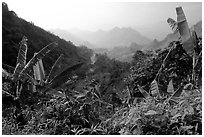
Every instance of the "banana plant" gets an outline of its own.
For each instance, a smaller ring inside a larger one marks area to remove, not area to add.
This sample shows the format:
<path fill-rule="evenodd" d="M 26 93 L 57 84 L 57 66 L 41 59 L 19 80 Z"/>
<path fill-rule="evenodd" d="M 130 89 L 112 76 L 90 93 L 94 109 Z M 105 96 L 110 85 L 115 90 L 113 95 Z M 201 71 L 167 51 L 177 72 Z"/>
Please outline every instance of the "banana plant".
<path fill-rule="evenodd" d="M 58 45 L 57 43 L 52 43 L 46 46 L 38 52 L 32 57 L 28 63 L 26 63 L 27 48 L 27 41 L 28 39 L 24 36 L 21 42 L 20 43 L 20 48 L 18 54 L 16 65 L 16 67 L 12 69 L 14 70 L 12 74 L 7 73 L 7 75 L 9 74 L 11 79 L 15 84 L 16 82 L 16 91 L 14 91 L 13 96 L 15 96 L 16 99 L 19 99 L 22 89 L 23 83 L 25 83 L 27 82 L 31 84 L 36 85 L 38 82 L 30 75 L 29 75 L 32 70 L 33 66 L 37 64 L 40 59 L 41 59 L 48 53 Z M 11 66 L 10 68 L 12 68 Z M 4 74 L 6 74 L 5 72 Z"/>
<path fill-rule="evenodd" d="M 83 65 L 83 63 L 79 63 L 67 68 L 60 73 L 56 75 L 55 75 L 53 79 L 51 79 L 53 72 L 55 71 L 60 59 L 63 55 L 61 54 L 52 67 L 52 68 L 47 77 L 45 77 L 45 74 L 42 61 L 42 58 L 52 50 L 58 46 L 58 44 L 54 42 L 46 46 L 38 52 L 34 54 L 30 61 L 26 64 L 27 46 L 27 38 L 23 37 L 22 41 L 20 43 L 20 47 L 17 59 L 17 64 L 15 68 L 12 68 L 12 67 L 8 65 L 3 65 L 13 69 L 13 74 L 9 75 L 14 82 L 17 83 L 16 93 L 15 93 L 17 98 L 19 98 L 22 87 L 22 83 L 28 82 L 33 86 L 40 86 L 44 92 L 49 91 L 54 91 L 53 94 L 55 94 L 55 93 L 59 95 L 58 91 L 56 89 L 66 82 L 68 78 L 69 78 L 73 75 L 70 72 L 74 71 Z M 34 70 L 34 79 L 32 75 L 31 76 L 32 69 Z M 6 75 L 10 74 L 5 71 L 2 72 Z"/>
<path fill-rule="evenodd" d="M 191 32 L 190 30 L 183 10 L 182 7 L 177 7 L 176 10 L 177 18 L 177 22 L 171 18 L 168 18 L 167 21 L 170 26 L 175 34 L 176 32 L 178 36 L 179 34 L 180 42 L 181 42 L 183 43 L 183 47 L 186 51 L 187 53 L 192 55 L 193 64 L 191 65 L 193 66 L 192 71 L 191 80 L 192 80 L 194 84 L 196 79 L 195 72 L 195 68 L 200 57 L 200 53 L 196 50 L 198 47 L 198 41 L 199 41 L 197 37 L 196 33 L 193 26 L 193 30 Z"/>

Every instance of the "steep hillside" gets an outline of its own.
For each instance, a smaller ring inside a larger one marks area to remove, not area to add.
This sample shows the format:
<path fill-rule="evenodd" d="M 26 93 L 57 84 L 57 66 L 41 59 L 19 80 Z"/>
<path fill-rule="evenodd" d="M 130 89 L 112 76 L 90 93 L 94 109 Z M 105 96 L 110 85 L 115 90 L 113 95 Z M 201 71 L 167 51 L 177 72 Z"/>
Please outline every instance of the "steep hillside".
<path fill-rule="evenodd" d="M 6 3 L 2 3 L 2 62 L 9 65 L 14 66 L 16 65 L 16 59 L 18 52 L 19 46 L 18 42 L 19 43 L 24 35 L 28 38 L 28 51 L 27 60 L 28 60 L 33 56 L 35 52 L 37 52 L 48 44 L 52 42 L 57 42 L 59 46 L 47 55 L 43 60 L 46 69 L 49 69 L 60 54 L 64 54 L 64 58 L 62 60 L 63 64 L 61 64 L 62 69 L 63 68 L 76 63 L 77 62 L 82 61 L 82 59 L 78 53 L 77 48 L 73 43 L 65 41 L 57 36 L 50 33 L 37 26 L 35 26 L 32 22 L 28 22 L 22 18 L 18 17 L 16 13 L 12 11 L 9 11 L 8 7 Z"/>

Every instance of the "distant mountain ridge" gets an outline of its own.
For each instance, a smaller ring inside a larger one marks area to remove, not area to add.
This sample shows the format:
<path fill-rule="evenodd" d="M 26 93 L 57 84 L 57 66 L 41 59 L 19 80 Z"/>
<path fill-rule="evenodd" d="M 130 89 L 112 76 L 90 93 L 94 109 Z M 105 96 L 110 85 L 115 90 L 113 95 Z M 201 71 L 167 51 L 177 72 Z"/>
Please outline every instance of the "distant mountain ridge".
<path fill-rule="evenodd" d="M 55 34 L 56 35 L 57 35 L 63 39 L 68 40 L 66 41 L 71 41 L 73 43 L 78 46 L 78 45 L 82 44 L 84 40 L 83 40 L 78 37 L 74 35 L 69 32 L 62 29 L 53 29 L 49 30 L 49 31 Z"/>
<path fill-rule="evenodd" d="M 108 31 L 99 30 L 95 32 L 83 31 L 67 32 L 67 34 L 65 29 L 63 33 L 58 33 L 57 30 L 50 30 L 52 31 L 56 34 L 59 34 L 59 36 L 66 39 L 67 40 L 76 41 L 77 44 L 77 40 L 72 38 L 74 37 L 73 36 L 76 36 L 77 38 L 82 40 L 81 42 L 82 43 L 83 43 L 82 41 L 85 40 L 89 42 L 91 44 L 96 48 L 106 48 L 110 49 L 116 47 L 129 46 L 132 42 L 137 43 L 142 45 L 147 44 L 151 42 L 151 39 L 148 38 L 144 36 L 137 31 L 129 27 L 125 28 L 127 27 L 122 28 L 116 27 Z M 72 34 L 72 37 L 71 35 L 69 34 Z"/>
<path fill-rule="evenodd" d="M 136 43 L 133 43 L 128 46 L 124 47 L 118 47 L 114 48 L 111 50 L 106 52 L 107 54 L 110 58 L 114 58 L 121 61 L 125 62 L 129 62 L 131 61 L 134 54 L 137 50 L 153 50 L 161 48 L 164 48 L 168 46 L 170 42 L 177 40 L 179 39 L 172 33 L 171 33 L 167 35 L 163 40 L 159 41 L 156 39 L 155 39 L 150 43 L 146 45 L 140 45 Z M 194 25 L 189 29 L 192 30 L 193 30 L 193 26 L 195 31 L 198 37 L 202 36 L 202 21 L 200 21 Z"/>

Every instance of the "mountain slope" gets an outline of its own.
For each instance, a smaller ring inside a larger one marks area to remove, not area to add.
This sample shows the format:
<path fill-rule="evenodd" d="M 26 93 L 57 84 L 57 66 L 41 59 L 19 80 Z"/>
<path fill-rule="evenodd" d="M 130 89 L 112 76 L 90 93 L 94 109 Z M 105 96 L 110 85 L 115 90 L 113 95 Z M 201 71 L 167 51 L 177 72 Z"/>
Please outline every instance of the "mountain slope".
<path fill-rule="evenodd" d="M 78 31 L 72 32 L 75 35 L 83 39 L 85 39 L 91 43 L 98 48 L 110 48 L 117 47 L 128 46 L 132 43 L 134 42 L 139 44 L 142 45 L 150 43 L 151 41 L 150 39 L 140 34 L 140 33 L 133 29 L 129 27 L 127 28 L 120 28 L 116 27 L 108 31 L 99 30 L 95 32 Z"/>
<path fill-rule="evenodd" d="M 16 59 L 18 52 L 19 46 L 18 42 L 19 43 L 24 35 L 28 38 L 28 54 L 27 56 L 28 60 L 27 61 L 33 56 L 35 52 L 37 52 L 48 44 L 52 42 L 57 42 L 59 46 L 48 54 L 43 60 L 46 70 L 51 68 L 51 67 L 60 54 L 64 54 L 64 58 L 62 60 L 63 64 L 61 64 L 62 69 L 63 68 L 68 66 L 66 65 L 72 65 L 79 61 L 83 60 L 82 59 L 78 53 L 77 51 L 77 47 L 72 44 L 74 43 L 68 42 L 46 31 L 41 28 L 36 26 L 32 23 L 28 22 L 27 21 L 23 19 L 18 17 L 16 13 L 12 11 L 9 11 L 8 7 L 6 3 L 2 3 L 2 63 L 9 64 L 7 65 L 15 66 L 16 64 Z"/>
<path fill-rule="evenodd" d="M 125 62 L 129 62 L 131 61 L 134 54 L 137 50 L 153 50 L 166 47 L 168 46 L 170 42 L 177 40 L 179 39 L 172 33 L 171 33 L 167 35 L 163 40 L 159 41 L 156 39 L 155 39 L 150 43 L 146 45 L 140 45 L 136 43 L 133 43 L 127 46 L 123 47 L 117 47 L 110 50 L 106 52 L 107 54 L 110 58 L 114 58 L 121 61 Z M 198 36 L 198 37 L 202 36 L 202 21 L 200 21 L 194 25 L 194 27 L 195 30 Z M 192 31 L 193 27 L 190 28 Z"/>
<path fill-rule="evenodd" d="M 78 45 L 82 44 L 84 40 L 81 39 L 67 31 L 62 29 L 50 29 L 52 30 L 48 30 L 55 34 L 64 39 L 68 41 L 72 41 L 74 44 L 78 46 Z"/>

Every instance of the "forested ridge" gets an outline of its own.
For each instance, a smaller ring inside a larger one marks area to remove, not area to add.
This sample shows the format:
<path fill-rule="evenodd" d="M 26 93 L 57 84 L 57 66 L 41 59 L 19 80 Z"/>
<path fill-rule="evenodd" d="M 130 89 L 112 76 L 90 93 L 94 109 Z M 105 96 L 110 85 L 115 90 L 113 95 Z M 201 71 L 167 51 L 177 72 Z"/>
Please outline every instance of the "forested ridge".
<path fill-rule="evenodd" d="M 9 11 L 7 3 L 2 3 L 2 134 L 29 135 L 117 135 L 202 135 L 202 37 L 198 37 L 193 30 L 189 41 L 184 42 L 182 38 L 188 36 L 178 32 L 182 30 L 189 29 L 172 20 L 168 21 L 172 30 L 179 34 L 180 38 L 176 41 L 172 41 L 166 48 L 154 50 L 148 50 L 144 51 L 138 50 L 134 53 L 131 63 L 123 62 L 108 58 L 106 54 L 96 54 L 85 46 L 76 47 L 72 42 L 66 41 L 36 26 L 32 23 L 18 17 L 14 11 Z"/>

